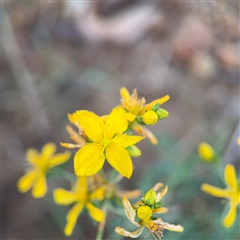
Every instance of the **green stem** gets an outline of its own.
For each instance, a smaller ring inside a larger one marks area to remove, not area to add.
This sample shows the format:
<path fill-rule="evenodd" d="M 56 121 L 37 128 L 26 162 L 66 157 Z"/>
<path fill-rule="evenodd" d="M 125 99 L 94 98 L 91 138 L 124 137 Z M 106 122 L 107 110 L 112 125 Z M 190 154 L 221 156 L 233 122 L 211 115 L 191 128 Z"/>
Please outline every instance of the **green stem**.
<path fill-rule="evenodd" d="M 106 222 L 107 215 L 108 211 L 107 206 L 107 202 L 105 202 L 103 206 L 103 211 L 105 215 L 104 219 L 103 221 L 99 223 L 96 237 L 96 240 L 101 240 L 103 239 L 103 235 Z"/>

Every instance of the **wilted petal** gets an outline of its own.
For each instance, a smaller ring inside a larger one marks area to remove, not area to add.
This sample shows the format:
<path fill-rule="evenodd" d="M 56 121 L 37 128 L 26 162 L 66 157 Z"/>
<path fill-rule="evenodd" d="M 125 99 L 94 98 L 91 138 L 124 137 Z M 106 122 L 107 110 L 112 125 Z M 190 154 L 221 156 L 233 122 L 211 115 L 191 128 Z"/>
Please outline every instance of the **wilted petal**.
<path fill-rule="evenodd" d="M 223 223 L 226 228 L 228 228 L 232 226 L 236 218 L 237 206 L 237 204 L 235 204 L 232 202 L 230 202 L 230 208 L 228 213 L 224 219 L 224 222 Z"/>
<path fill-rule="evenodd" d="M 35 198 L 40 198 L 44 196 L 45 196 L 45 195 L 47 191 L 47 185 L 46 178 L 45 174 L 42 174 L 42 173 L 37 176 L 32 189 L 32 196 Z"/>
<path fill-rule="evenodd" d="M 99 222 L 103 221 L 105 216 L 104 212 L 100 209 L 96 207 L 92 204 L 89 202 L 87 202 L 86 207 L 90 215 L 95 221 Z"/>
<path fill-rule="evenodd" d="M 76 204 L 75 204 L 68 213 L 66 218 L 67 222 L 66 226 L 64 230 L 65 235 L 70 236 L 72 233 L 77 221 L 78 217 L 82 210 L 84 205 L 82 204 L 84 203 L 80 202 Z"/>
<path fill-rule="evenodd" d="M 141 135 L 142 135 L 148 138 L 153 145 L 155 145 L 159 142 L 158 141 L 152 132 L 146 128 L 143 127 L 139 125 L 135 125 L 137 126 L 133 126 L 133 129 L 138 133 Z"/>
<path fill-rule="evenodd" d="M 130 232 L 118 226 L 115 228 L 115 232 L 123 236 L 132 238 L 136 238 L 142 233 L 143 227 L 142 227 L 137 230 L 133 232 Z"/>
<path fill-rule="evenodd" d="M 61 154 L 57 154 L 52 157 L 51 160 L 49 167 L 52 168 L 56 166 L 60 165 L 68 161 L 71 155 L 72 154 L 68 151 L 65 151 L 65 152 Z"/>
<path fill-rule="evenodd" d="M 84 138 L 75 131 L 71 126 L 67 125 L 66 128 L 66 129 L 70 135 L 70 139 L 72 140 L 81 146 L 85 145 L 86 143 L 86 142 L 85 138 Z"/>
<path fill-rule="evenodd" d="M 111 143 L 106 148 L 106 157 L 110 165 L 114 168 L 122 175 L 128 178 L 130 178 L 132 174 L 133 170 L 132 160 L 131 159 L 127 151 L 127 150 L 124 149 L 118 146 L 117 144 Z"/>
<path fill-rule="evenodd" d="M 78 197 L 76 193 L 69 191 L 66 190 L 61 188 L 58 188 L 54 190 L 53 195 L 54 200 L 57 204 L 62 205 L 68 205 L 72 203 L 77 201 L 78 199 Z"/>
<path fill-rule="evenodd" d="M 136 226 L 141 226 L 136 222 L 135 221 L 136 213 L 135 211 L 126 197 L 125 196 L 122 198 L 122 202 L 124 207 L 125 213 L 130 222 Z"/>
<path fill-rule="evenodd" d="M 60 145 L 66 148 L 80 148 L 81 146 L 81 145 L 69 143 L 66 143 L 60 142 Z"/>
<path fill-rule="evenodd" d="M 162 207 L 154 209 L 151 211 L 154 213 L 160 214 L 168 212 L 168 208 Z"/>
<path fill-rule="evenodd" d="M 74 166 L 75 174 L 78 176 L 90 176 L 98 172 L 102 167 L 104 163 L 105 157 L 103 153 L 103 148 L 100 144 L 92 143 L 91 144 L 87 144 L 85 145 L 75 154 L 74 159 Z"/>
<path fill-rule="evenodd" d="M 213 186 L 205 183 L 201 185 L 201 189 L 205 192 L 213 196 L 218 197 L 228 197 L 228 192 L 227 190 L 216 187 Z"/>
<path fill-rule="evenodd" d="M 18 182 L 17 186 L 19 191 L 23 193 L 28 191 L 33 185 L 35 179 L 36 179 L 38 172 L 36 169 L 32 169 L 29 171 L 21 177 L 18 181 Z"/>
<path fill-rule="evenodd" d="M 102 138 L 103 125 L 103 121 L 102 120 L 99 116 L 92 112 L 84 110 L 80 110 L 82 111 L 77 111 L 72 115 L 83 129 L 86 134 L 91 140 L 96 141 L 97 141 Z"/>
<path fill-rule="evenodd" d="M 159 183 L 161 182 L 157 183 L 156 183 L 152 189 L 156 192 L 163 186 L 163 183 Z"/>
<path fill-rule="evenodd" d="M 157 199 L 156 200 L 157 202 L 162 200 L 163 196 L 164 197 L 168 190 L 168 186 L 165 186 L 163 190 L 159 193 L 157 195 Z"/>
<path fill-rule="evenodd" d="M 165 230 L 166 229 L 172 231 L 178 232 L 182 232 L 184 229 L 181 225 L 177 225 L 171 224 L 164 222 L 162 222 L 162 224 Z"/>
<path fill-rule="evenodd" d="M 229 188 L 233 189 L 237 189 L 238 185 L 237 187 L 237 182 L 235 169 L 233 165 L 229 164 L 227 164 L 225 168 L 225 180 L 227 184 L 229 187 Z"/>
<path fill-rule="evenodd" d="M 122 133 L 126 130 L 128 126 L 128 122 L 126 117 L 126 113 L 124 109 L 121 107 L 115 107 L 111 112 L 105 124 L 104 136 L 109 139 L 110 139 L 116 134 Z"/>
<path fill-rule="evenodd" d="M 128 199 L 133 199 L 137 197 L 141 194 L 141 191 L 137 189 L 138 190 L 128 191 L 118 191 L 119 196 L 122 197 L 124 196 Z"/>

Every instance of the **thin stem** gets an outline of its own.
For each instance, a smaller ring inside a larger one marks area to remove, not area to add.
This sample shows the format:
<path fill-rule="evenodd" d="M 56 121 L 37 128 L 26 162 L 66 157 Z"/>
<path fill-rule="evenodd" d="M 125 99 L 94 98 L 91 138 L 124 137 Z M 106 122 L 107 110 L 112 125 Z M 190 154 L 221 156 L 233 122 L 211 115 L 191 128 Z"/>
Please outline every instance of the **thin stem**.
<path fill-rule="evenodd" d="M 103 206 L 103 209 L 102 209 L 105 215 L 105 217 L 103 221 L 99 223 L 96 237 L 96 240 L 102 240 L 103 238 L 103 234 L 106 222 L 106 220 L 108 211 L 107 207 L 108 209 L 107 204 L 108 206 L 107 202 L 108 201 L 106 201 Z"/>

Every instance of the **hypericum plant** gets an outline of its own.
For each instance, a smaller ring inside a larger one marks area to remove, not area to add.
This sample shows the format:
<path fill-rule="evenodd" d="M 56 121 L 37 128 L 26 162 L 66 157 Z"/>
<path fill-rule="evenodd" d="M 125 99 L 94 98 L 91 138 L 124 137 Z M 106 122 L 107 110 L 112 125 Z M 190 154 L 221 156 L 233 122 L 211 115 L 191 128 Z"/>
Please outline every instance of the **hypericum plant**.
<path fill-rule="evenodd" d="M 27 151 L 27 158 L 32 167 L 18 182 L 18 188 L 21 192 L 25 192 L 33 187 L 32 193 L 34 197 L 43 197 L 47 190 L 47 186 L 46 181 L 49 176 L 59 176 L 75 182 L 71 190 L 66 190 L 62 188 L 58 188 L 53 191 L 53 197 L 56 204 L 67 206 L 73 204 L 70 209 L 66 217 L 66 223 L 64 231 L 66 236 L 70 236 L 74 230 L 78 218 L 85 207 L 89 215 L 93 220 L 99 223 L 96 239 L 102 239 L 107 213 L 112 208 L 124 207 L 128 219 L 139 228 L 136 232 L 131 233 L 117 226 L 115 231 L 122 235 L 132 237 L 137 237 L 142 231 L 144 227 L 148 228 L 154 238 L 163 236 L 163 230 L 166 229 L 179 232 L 183 231 L 183 227 L 179 225 L 176 226 L 162 221 L 162 219 L 155 216 L 155 214 L 167 212 L 167 209 L 162 206 L 161 200 L 167 191 L 167 186 L 159 193 L 155 193 L 163 184 L 159 183 L 146 193 L 141 200 L 132 207 L 128 200 L 140 196 L 140 190 L 128 191 L 121 190 L 118 184 L 123 177 L 131 178 L 133 171 L 133 163 L 131 157 L 136 157 L 141 155 L 140 149 L 135 145 L 146 137 L 150 139 L 153 144 L 157 144 L 157 138 L 144 126 L 156 124 L 158 120 L 163 120 L 169 115 L 167 111 L 160 106 L 170 98 L 167 94 L 165 97 L 157 99 L 146 105 L 144 98 L 139 99 L 136 88 L 130 96 L 127 89 L 123 87 L 120 91 L 121 97 L 121 104 L 113 109 L 109 115 L 99 116 L 93 112 L 85 110 L 80 110 L 76 111 L 72 114 L 68 114 L 68 120 L 78 129 L 76 130 L 69 126 L 66 127 L 73 143 L 60 143 L 63 147 L 70 148 L 79 148 L 74 157 L 74 171 L 75 175 L 65 171 L 52 168 L 67 161 L 70 157 L 70 152 L 54 155 L 55 149 L 55 145 L 51 143 L 44 145 L 41 155 L 34 150 Z M 105 173 L 103 168 L 105 160 L 120 174 L 112 178 L 113 174 Z M 133 130 L 140 135 L 132 135 Z"/>

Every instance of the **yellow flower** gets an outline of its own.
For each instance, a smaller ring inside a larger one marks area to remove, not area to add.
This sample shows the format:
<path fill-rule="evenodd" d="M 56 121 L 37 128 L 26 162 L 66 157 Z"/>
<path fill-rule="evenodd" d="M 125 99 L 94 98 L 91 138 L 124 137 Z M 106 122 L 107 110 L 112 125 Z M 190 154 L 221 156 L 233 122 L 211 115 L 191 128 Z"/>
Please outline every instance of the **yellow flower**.
<path fill-rule="evenodd" d="M 73 203 L 74 203 L 73 207 L 70 210 L 67 215 L 66 219 L 67 223 L 64 230 L 65 235 L 70 236 L 72 233 L 77 221 L 78 217 L 82 211 L 85 206 L 90 215 L 95 221 L 99 222 L 103 221 L 104 217 L 104 212 L 100 209 L 94 206 L 91 202 L 93 200 L 103 200 L 104 196 L 104 189 L 102 188 L 98 188 L 93 191 L 90 194 L 88 191 L 88 182 L 87 177 L 82 177 L 77 180 L 75 185 L 72 190 L 73 191 L 68 191 L 64 189 L 60 188 L 55 189 L 53 193 L 54 200 L 57 204 L 62 205 L 69 205 Z"/>
<path fill-rule="evenodd" d="M 77 123 L 81 126 L 88 139 L 88 143 L 81 148 L 75 155 L 74 160 L 74 167 L 76 175 L 81 176 L 89 176 L 94 174 L 98 172 L 103 166 L 106 157 L 107 160 L 112 167 L 116 169 L 119 173 L 128 178 L 130 178 L 132 174 L 133 168 L 131 159 L 129 154 L 126 148 L 135 144 L 144 138 L 140 136 L 129 136 L 123 132 L 127 130 L 128 124 L 125 111 L 120 107 L 115 107 L 107 118 L 108 119 L 103 119 L 98 116 L 92 112 L 86 111 L 85 110 L 77 111 L 73 114 L 74 119 L 76 119 Z"/>
<path fill-rule="evenodd" d="M 29 149 L 26 154 L 28 162 L 31 166 L 27 173 L 20 178 L 17 186 L 19 191 L 23 193 L 27 191 L 32 188 L 32 196 L 35 198 L 41 198 L 46 194 L 47 190 L 46 175 L 48 170 L 54 167 L 64 163 L 69 160 L 71 154 L 67 151 L 62 154 L 54 154 L 56 150 L 56 145 L 53 143 L 49 143 L 44 145 L 41 153 L 34 149 Z"/>
<path fill-rule="evenodd" d="M 228 213 L 224 219 L 223 224 L 226 228 L 230 227 L 232 226 L 234 222 L 236 217 L 237 207 L 240 203 L 240 189 L 239 189 L 234 166 L 230 164 L 227 164 L 225 168 L 225 174 L 224 172 L 225 177 L 225 181 L 227 185 L 227 189 L 222 189 L 205 183 L 201 185 L 201 189 L 207 193 L 213 196 L 218 197 L 225 198 L 229 199 L 230 208 Z"/>
<path fill-rule="evenodd" d="M 206 161 L 210 161 L 209 162 L 213 160 L 214 160 L 215 156 L 215 153 L 213 149 L 209 144 L 205 142 L 201 142 L 198 147 L 198 153 L 201 158 L 202 159 Z"/>
<path fill-rule="evenodd" d="M 181 232 L 183 231 L 183 227 L 179 225 L 175 225 L 163 222 L 161 218 L 153 218 L 153 213 L 165 213 L 168 209 L 161 207 L 154 208 L 153 206 L 149 206 L 144 203 L 144 199 L 137 203 L 138 206 L 133 207 L 125 196 L 122 200 L 125 211 L 125 213 L 130 222 L 140 228 L 134 232 L 130 232 L 118 226 L 115 229 L 116 232 L 121 235 L 126 237 L 137 238 L 142 232 L 145 226 L 147 227 L 154 238 L 158 237 L 160 239 L 163 235 L 164 228 L 171 231 Z M 161 192 L 156 195 L 156 202 L 154 203 L 159 203 L 167 191 L 167 185 Z M 164 185 L 161 183 L 157 183 L 151 190 L 156 191 Z M 146 193 L 145 198 L 149 198 L 148 197 Z M 147 194 L 152 196 L 152 194 Z M 144 204 L 144 205 L 139 205 L 140 204 Z"/>
<path fill-rule="evenodd" d="M 170 97 L 171 96 L 167 95 L 161 98 L 155 100 L 148 104 L 145 104 L 145 98 L 138 99 L 138 94 L 136 89 L 134 89 L 132 94 L 131 95 L 125 87 L 120 88 L 121 102 L 121 107 L 125 109 L 127 118 L 129 122 L 134 123 L 132 126 L 132 129 L 139 133 L 138 134 L 142 135 L 146 137 L 150 140 L 152 144 L 156 145 L 158 141 L 157 140 L 153 133 L 144 127 L 136 121 L 135 122 L 136 118 L 142 119 L 143 123 L 148 124 L 146 125 L 151 125 L 156 123 L 158 119 L 163 119 L 168 116 L 168 112 L 167 111 L 163 109 L 159 109 L 153 110 L 153 109 L 156 105 L 157 104 L 161 105 L 167 101 L 168 101 Z"/>
<path fill-rule="evenodd" d="M 138 99 L 138 94 L 136 89 L 134 89 L 131 95 L 125 87 L 122 87 L 120 90 L 121 100 L 122 104 L 121 105 L 127 112 L 128 121 L 133 122 L 137 116 L 138 117 L 139 117 L 143 115 L 146 111 L 150 111 L 156 104 L 160 104 L 161 105 L 167 101 L 168 101 L 170 97 L 171 96 L 167 95 L 161 98 L 155 100 L 148 104 L 145 104 L 145 98 Z"/>

